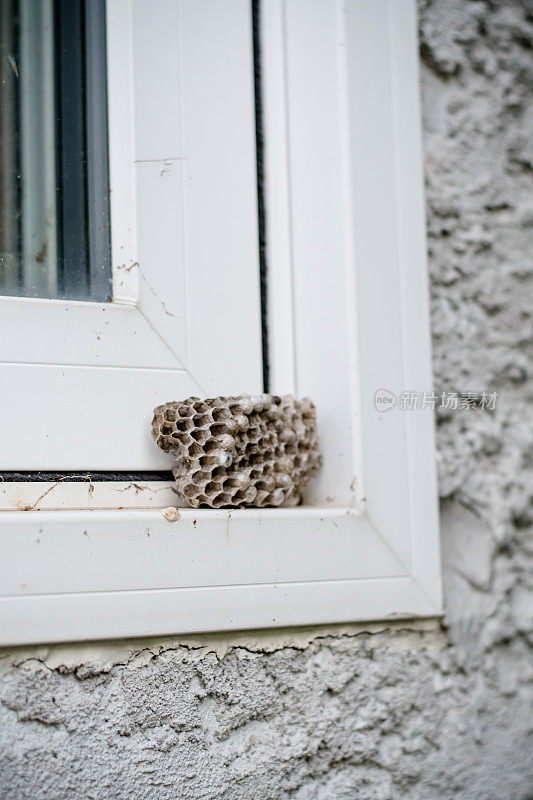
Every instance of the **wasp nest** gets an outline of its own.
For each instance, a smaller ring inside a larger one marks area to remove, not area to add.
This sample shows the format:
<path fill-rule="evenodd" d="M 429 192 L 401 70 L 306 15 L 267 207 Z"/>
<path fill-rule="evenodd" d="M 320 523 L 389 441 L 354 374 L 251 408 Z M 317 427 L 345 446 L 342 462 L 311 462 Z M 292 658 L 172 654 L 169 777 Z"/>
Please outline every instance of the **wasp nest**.
<path fill-rule="evenodd" d="M 155 408 L 151 435 L 161 449 L 177 456 L 177 464 L 173 469 L 176 493 L 191 507 L 255 507 L 296 505 L 301 501 L 301 490 L 320 465 L 315 408 L 310 399 L 296 400 L 290 395 L 280 397 L 265 394 L 256 396 L 221 397 L 203 400 L 193 397 L 180 402 L 170 402 Z"/>

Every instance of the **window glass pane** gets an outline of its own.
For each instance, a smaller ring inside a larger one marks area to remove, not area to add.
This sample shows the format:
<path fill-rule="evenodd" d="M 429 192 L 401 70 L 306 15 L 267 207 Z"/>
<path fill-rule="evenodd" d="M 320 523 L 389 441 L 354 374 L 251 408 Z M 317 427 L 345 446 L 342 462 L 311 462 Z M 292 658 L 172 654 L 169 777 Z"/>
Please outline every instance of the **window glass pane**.
<path fill-rule="evenodd" d="M 95 300 L 111 300 L 105 56 L 105 0 L 0 0 L 0 295 Z"/>

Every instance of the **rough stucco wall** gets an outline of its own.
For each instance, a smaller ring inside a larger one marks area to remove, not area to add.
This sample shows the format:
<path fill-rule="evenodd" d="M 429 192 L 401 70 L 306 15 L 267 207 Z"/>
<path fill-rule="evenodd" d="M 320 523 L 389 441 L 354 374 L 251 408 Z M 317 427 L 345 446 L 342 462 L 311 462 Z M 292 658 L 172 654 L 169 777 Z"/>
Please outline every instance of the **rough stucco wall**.
<path fill-rule="evenodd" d="M 440 417 L 438 431 L 446 617 L 444 623 L 329 630 L 199 637 L 181 643 L 166 641 L 20 651 L 5 657 L 0 693 L 0 798 L 30 798 L 186 798 L 338 800 L 359 798 L 521 800 L 533 797 L 533 763 L 531 741 L 532 622 L 527 567 L 531 560 L 531 384 L 527 381 L 531 318 L 530 252 L 532 223 L 533 109 L 528 101 L 533 81 L 531 6 L 523 2 L 472 2 L 468 0 L 424 0 L 420 5 L 428 215 L 436 387 L 442 390 L 496 390 L 501 394 L 495 414 L 472 409 Z"/>

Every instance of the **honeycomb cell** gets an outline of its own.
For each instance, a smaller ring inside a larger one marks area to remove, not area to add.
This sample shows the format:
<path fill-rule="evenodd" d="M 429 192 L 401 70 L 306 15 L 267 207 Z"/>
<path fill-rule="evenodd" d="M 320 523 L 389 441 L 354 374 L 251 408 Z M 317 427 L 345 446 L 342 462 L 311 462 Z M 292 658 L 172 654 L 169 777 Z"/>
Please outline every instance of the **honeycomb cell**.
<path fill-rule="evenodd" d="M 292 506 L 300 504 L 303 487 L 317 471 L 321 462 L 318 444 L 315 407 L 310 399 L 296 400 L 290 395 L 280 396 L 265 395 L 221 397 L 202 400 L 196 397 L 159 406 L 153 412 L 152 435 L 159 448 L 177 457 L 173 470 L 175 491 L 190 507 L 241 507 Z"/>

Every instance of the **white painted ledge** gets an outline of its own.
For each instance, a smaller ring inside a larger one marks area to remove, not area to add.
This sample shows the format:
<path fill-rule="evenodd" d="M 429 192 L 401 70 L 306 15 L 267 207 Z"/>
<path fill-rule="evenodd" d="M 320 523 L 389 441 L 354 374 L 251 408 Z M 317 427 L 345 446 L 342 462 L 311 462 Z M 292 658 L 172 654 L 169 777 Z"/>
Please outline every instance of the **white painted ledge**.
<path fill-rule="evenodd" d="M 34 481 L 12 481 L 0 482 L 0 511 L 14 510 L 25 511 L 56 510 L 117 510 L 141 508 L 164 508 L 170 506 L 176 507 L 182 504 L 169 481 L 82 481 L 83 472 L 79 474 L 80 480 Z"/>
<path fill-rule="evenodd" d="M 0 639 L 4 645 L 236 629 L 436 615 L 440 609 L 434 598 L 428 596 L 365 517 L 348 509 L 301 508 L 258 510 L 181 510 L 179 520 L 168 523 L 159 510 L 3 512 L 1 540 L 3 558 L 0 568 Z"/>

